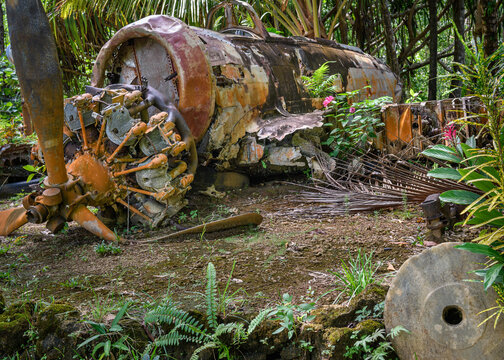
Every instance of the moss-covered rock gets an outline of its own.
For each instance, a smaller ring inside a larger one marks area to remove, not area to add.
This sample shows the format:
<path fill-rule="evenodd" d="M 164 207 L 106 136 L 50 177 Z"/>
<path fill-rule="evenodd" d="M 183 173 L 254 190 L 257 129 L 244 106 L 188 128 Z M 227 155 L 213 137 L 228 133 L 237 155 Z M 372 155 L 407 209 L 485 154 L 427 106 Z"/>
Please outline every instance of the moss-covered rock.
<path fill-rule="evenodd" d="M 37 314 L 35 325 L 36 329 L 38 332 L 39 337 L 43 337 L 50 333 L 56 332 L 60 323 L 64 319 L 71 318 L 78 319 L 79 315 L 78 311 L 71 305 L 66 303 L 59 302 L 55 302 L 45 308 Z"/>
<path fill-rule="evenodd" d="M 354 298 L 350 303 L 349 307 L 355 309 L 362 309 L 365 307 L 371 311 L 374 307 L 374 306 L 384 301 L 389 287 L 381 285 L 373 284 L 365 288 L 364 291 Z"/>
<path fill-rule="evenodd" d="M 56 302 L 41 310 L 37 315 L 35 321 L 35 329 L 39 335 L 36 344 L 37 355 L 41 357 L 44 356 L 46 360 L 67 359 L 72 359 L 75 354 L 74 350 L 77 348 L 78 344 L 84 340 L 82 336 L 85 332 L 84 326 L 80 321 L 80 314 L 74 307 L 66 303 L 62 303 Z"/>
<path fill-rule="evenodd" d="M 30 327 L 30 323 L 34 307 L 34 303 L 21 303 L 19 304 L 15 304 L 7 308 L 0 316 L 0 354 L 12 354 L 19 350 L 30 340 L 24 334 Z"/>
<path fill-rule="evenodd" d="M 322 325 L 325 328 L 338 328 L 345 327 L 354 322 L 357 314 L 357 310 L 363 309 L 365 307 L 369 310 L 373 310 L 374 306 L 384 301 L 389 287 L 374 284 L 367 287 L 364 291 L 351 301 L 348 306 L 338 305 L 334 305 L 322 306 L 312 312 L 312 314 L 316 316 L 314 323 Z"/>
<path fill-rule="evenodd" d="M 374 320 L 364 320 L 354 328 L 342 327 L 344 328 L 330 328 L 324 331 L 324 339 L 326 342 L 326 347 L 331 350 L 331 360 L 343 360 L 345 353 L 349 347 L 353 346 L 354 343 L 362 337 L 373 334 L 378 329 L 384 328 L 383 324 Z M 353 336 L 355 332 L 359 332 L 357 336 Z"/>

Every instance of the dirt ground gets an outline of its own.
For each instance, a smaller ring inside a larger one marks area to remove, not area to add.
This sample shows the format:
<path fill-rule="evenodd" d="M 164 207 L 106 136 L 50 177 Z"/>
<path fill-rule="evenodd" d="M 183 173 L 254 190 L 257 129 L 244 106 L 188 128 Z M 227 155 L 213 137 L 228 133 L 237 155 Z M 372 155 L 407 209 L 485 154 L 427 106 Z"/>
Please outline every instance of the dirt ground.
<path fill-rule="evenodd" d="M 97 318 L 126 300 L 132 300 L 141 306 L 160 299 L 168 294 L 189 308 L 202 306 L 205 283 L 205 270 L 209 261 L 214 263 L 222 290 L 225 286 L 234 264 L 228 294 L 235 293 L 232 306 L 239 312 L 249 312 L 279 302 L 283 293 L 287 292 L 300 302 L 310 297 L 317 298 L 335 288 L 335 277 L 330 273 L 341 268 L 341 262 L 357 254 L 359 249 L 372 254 L 374 261 L 382 263 L 378 271 L 386 283 L 406 259 L 426 248 L 424 241 L 425 227 L 418 208 L 413 206 L 406 209 L 333 217 L 292 215 L 292 210 L 299 206 L 308 208 L 311 204 L 301 204 L 295 201 L 300 190 L 297 186 L 276 182 L 270 182 L 228 193 L 224 199 L 217 199 L 195 192 L 189 195 L 189 206 L 174 219 L 182 225 L 188 226 L 246 212 L 258 212 L 265 218 L 258 228 L 243 228 L 214 233 L 192 235 L 175 241 L 141 244 L 135 242 L 173 232 L 172 228 L 152 230 L 130 229 L 130 234 L 124 234 L 127 242 L 119 245 L 122 251 L 119 255 L 101 257 L 94 250 L 101 241 L 72 223 L 64 234 L 52 235 L 41 225 L 26 225 L 9 237 L 0 237 L 0 287 L 8 302 L 28 299 L 48 301 L 53 299 L 67 301 L 73 304 L 83 312 Z M 319 303 L 332 303 L 338 294 L 334 291 L 320 298 Z M 451 240 L 461 240 L 471 234 L 452 232 L 446 237 Z M 4 208 L 15 205 L 10 201 L 2 203 Z"/>

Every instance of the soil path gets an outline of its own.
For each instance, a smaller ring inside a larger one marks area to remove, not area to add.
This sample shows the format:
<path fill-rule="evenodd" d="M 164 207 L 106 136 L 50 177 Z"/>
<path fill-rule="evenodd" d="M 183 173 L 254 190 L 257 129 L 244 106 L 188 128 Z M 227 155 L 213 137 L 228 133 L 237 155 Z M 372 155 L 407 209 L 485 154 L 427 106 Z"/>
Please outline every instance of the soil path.
<path fill-rule="evenodd" d="M 134 241 L 158 236 L 174 231 L 170 227 L 147 232 L 136 229 L 134 234 L 125 235 L 129 243 L 120 245 L 121 255 L 100 257 L 93 248 L 101 242 L 73 224 L 63 234 L 53 236 L 41 225 L 27 225 L 9 237 L 0 238 L 0 251 L 10 248 L 5 254 L 0 255 L 0 285 L 8 302 L 22 299 L 49 300 L 53 298 L 70 302 L 86 313 L 114 306 L 129 298 L 139 304 L 151 303 L 168 294 L 188 307 L 201 307 L 205 283 L 205 270 L 209 260 L 215 264 L 221 289 L 225 286 L 234 263 L 228 294 L 234 294 L 228 305 L 238 311 L 246 312 L 279 302 L 283 293 L 288 292 L 300 301 L 309 297 L 316 298 L 327 292 L 319 301 L 331 304 L 339 293 L 335 290 L 335 277 L 330 273 L 341 268 L 341 262 L 355 256 L 360 248 L 368 254 L 373 252 L 373 261 L 382 263 L 378 272 L 387 281 L 407 258 L 423 250 L 424 225 L 416 209 L 388 211 L 335 217 L 299 215 L 304 212 L 291 210 L 304 206 L 295 201 L 299 187 L 272 182 L 229 193 L 222 199 L 216 199 L 197 193 L 189 195 L 189 207 L 177 216 L 177 221 L 188 226 L 250 211 L 257 211 L 263 215 L 265 221 L 257 228 L 236 229 L 212 234 L 191 235 L 179 240 L 161 243 L 139 244 Z M 455 234 L 451 238 L 458 238 L 463 235 Z"/>

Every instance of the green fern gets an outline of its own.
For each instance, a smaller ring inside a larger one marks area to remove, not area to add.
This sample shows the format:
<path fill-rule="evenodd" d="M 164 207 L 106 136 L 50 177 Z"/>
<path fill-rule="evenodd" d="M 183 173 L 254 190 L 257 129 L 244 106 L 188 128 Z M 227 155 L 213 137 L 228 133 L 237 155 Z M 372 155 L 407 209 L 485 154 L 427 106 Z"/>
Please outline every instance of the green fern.
<path fill-rule="evenodd" d="M 312 97 L 316 98 L 320 98 L 325 97 L 335 92 L 334 85 L 336 78 L 337 80 L 338 75 L 332 75 L 328 76 L 329 68 L 328 64 L 331 62 L 326 62 L 316 69 L 310 77 L 306 76 L 302 76 L 303 83 L 308 91 Z"/>
<path fill-rule="evenodd" d="M 271 311 L 271 309 L 264 309 L 252 320 L 251 321 L 247 330 L 247 335 L 250 335 L 255 329 L 258 326 L 266 319 L 268 315 Z"/>
<path fill-rule="evenodd" d="M 237 346 L 246 341 L 250 335 L 268 315 L 272 309 L 266 309 L 260 312 L 250 323 L 246 332 L 244 328 L 244 324 L 235 322 L 223 324 L 218 324 L 217 320 L 218 306 L 218 293 L 215 268 L 213 264 L 209 262 L 206 275 L 207 281 L 205 294 L 206 312 L 209 329 L 205 329 L 198 321 L 188 313 L 178 308 L 176 304 L 170 300 L 165 304 L 148 313 L 145 317 L 145 322 L 172 325 L 173 327 L 170 332 L 157 338 L 154 343 L 147 347 L 146 352 L 149 352 L 153 345 L 158 347 L 169 346 L 177 346 L 183 341 L 190 343 L 201 344 L 194 352 L 191 357 L 191 360 L 197 360 L 200 353 L 209 349 L 217 349 L 219 355 L 219 359 L 232 359 L 231 350 L 231 346 Z M 225 342 L 220 338 L 224 335 L 231 335 L 232 341 L 230 344 Z"/>
<path fill-rule="evenodd" d="M 206 311 L 208 324 L 209 324 L 210 328 L 215 329 L 217 328 L 217 292 L 216 273 L 214 265 L 209 261 L 207 268 L 207 272 L 206 276 L 207 280 L 206 293 L 206 303 L 207 307 Z"/>
<path fill-rule="evenodd" d="M 219 347 L 217 343 L 213 342 L 209 342 L 205 344 L 196 349 L 193 353 L 190 359 L 191 360 L 198 360 L 199 356 L 197 355 L 203 351 L 209 349 L 213 349 Z"/>

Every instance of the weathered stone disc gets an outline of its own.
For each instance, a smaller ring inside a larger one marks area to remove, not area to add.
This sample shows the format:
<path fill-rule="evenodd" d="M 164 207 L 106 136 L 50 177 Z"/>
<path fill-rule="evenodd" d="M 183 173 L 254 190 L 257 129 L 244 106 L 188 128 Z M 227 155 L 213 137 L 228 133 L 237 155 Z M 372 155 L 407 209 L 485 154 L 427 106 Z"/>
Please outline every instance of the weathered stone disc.
<path fill-rule="evenodd" d="M 385 309 L 385 324 L 388 332 L 393 328 L 400 325 L 409 330 L 409 334 L 402 332 L 391 341 L 401 360 L 464 359 L 471 360 L 475 359 L 496 360 L 504 359 L 504 314 L 494 330 L 494 321 L 490 320 L 483 325 L 477 326 L 496 310 L 480 313 L 484 310 L 496 306 L 497 295 L 492 288 L 486 294 L 478 276 L 468 273 L 473 270 L 483 268 L 487 258 L 484 256 L 453 248 L 458 243 L 443 243 L 411 258 L 403 264 L 392 283 L 386 298 Z M 477 280 L 472 282 L 466 280 Z"/>

